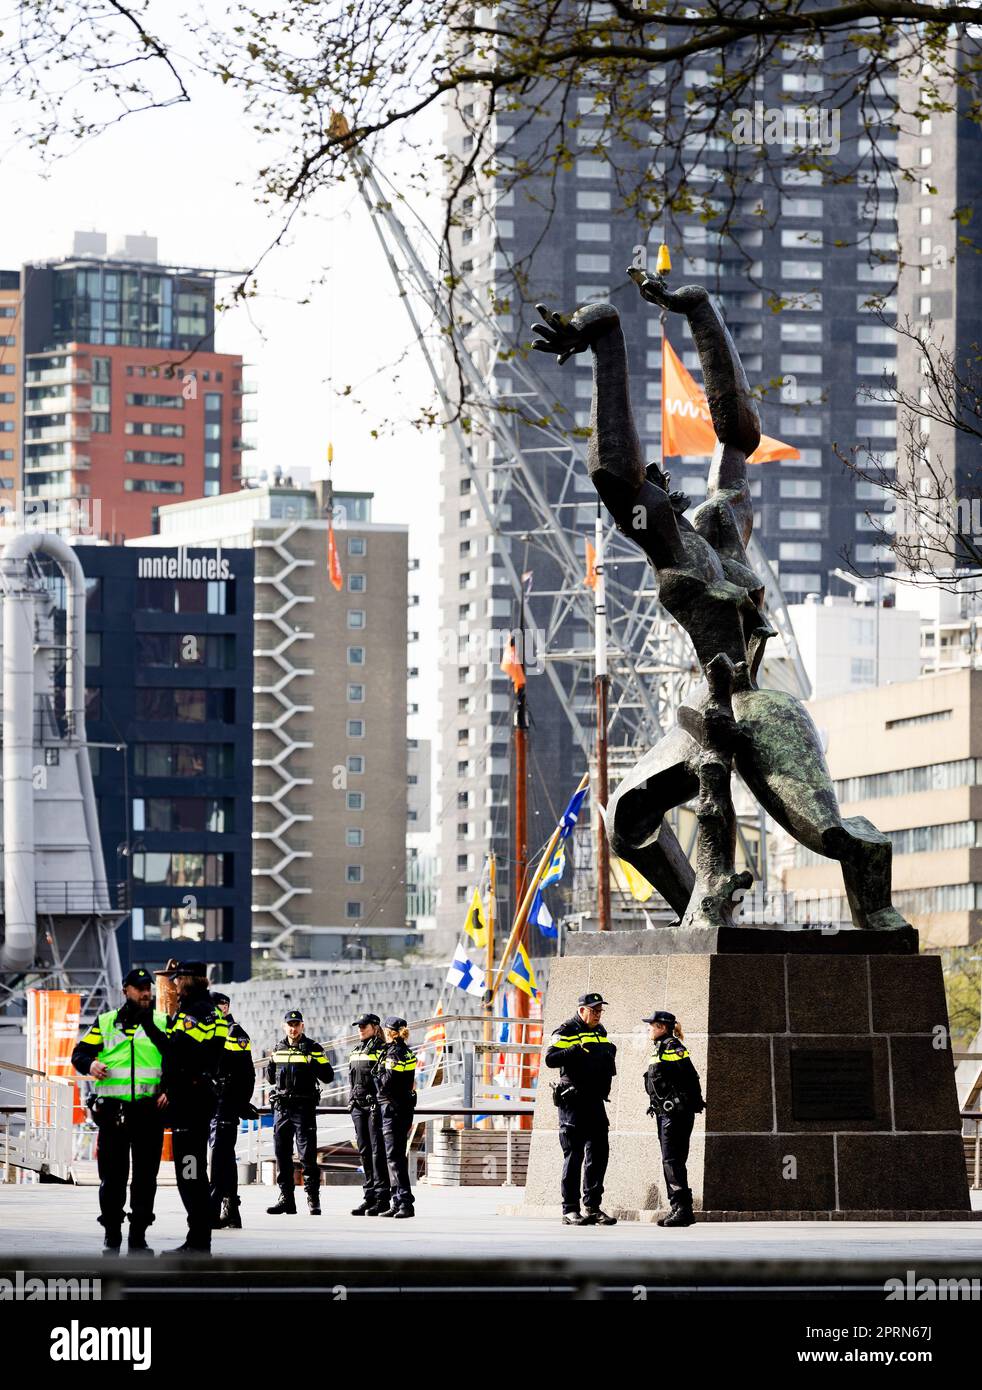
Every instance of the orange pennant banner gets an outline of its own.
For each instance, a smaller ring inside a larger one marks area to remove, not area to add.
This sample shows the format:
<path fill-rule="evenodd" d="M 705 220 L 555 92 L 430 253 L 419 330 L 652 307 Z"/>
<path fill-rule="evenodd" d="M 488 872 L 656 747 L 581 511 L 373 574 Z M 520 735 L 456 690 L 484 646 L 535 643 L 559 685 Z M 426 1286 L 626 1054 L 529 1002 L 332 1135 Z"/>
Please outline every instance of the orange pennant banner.
<path fill-rule="evenodd" d="M 517 691 L 526 685 L 526 676 L 522 664 L 518 659 L 514 637 L 512 638 L 500 664 L 500 669 L 511 679 L 514 689 Z"/>
<path fill-rule="evenodd" d="M 713 455 L 718 443 L 705 393 L 688 372 L 669 342 L 664 337 L 662 360 L 662 457 Z M 762 434 L 759 446 L 747 461 L 757 463 L 800 457 L 799 449 Z"/>
<path fill-rule="evenodd" d="M 595 590 L 597 585 L 596 554 L 595 546 L 587 538 L 586 543 L 586 566 L 587 570 L 584 582 L 585 586 Z"/>
<path fill-rule="evenodd" d="M 329 520 L 328 531 L 328 568 L 330 580 L 334 588 L 338 591 L 342 590 L 343 578 L 335 537 L 333 523 Z"/>

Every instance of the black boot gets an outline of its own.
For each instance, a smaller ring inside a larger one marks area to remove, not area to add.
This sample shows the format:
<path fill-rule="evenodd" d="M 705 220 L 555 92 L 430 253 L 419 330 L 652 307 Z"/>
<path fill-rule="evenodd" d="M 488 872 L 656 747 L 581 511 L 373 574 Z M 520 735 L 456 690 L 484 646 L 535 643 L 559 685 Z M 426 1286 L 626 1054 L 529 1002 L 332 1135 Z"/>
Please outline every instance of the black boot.
<path fill-rule="evenodd" d="M 671 1209 L 669 1213 L 658 1221 L 658 1226 L 673 1228 L 686 1227 L 695 1224 L 692 1207 L 693 1198 L 691 1190 L 684 1190 L 674 1194 L 670 1197 Z"/>
<path fill-rule="evenodd" d="M 309 1214 L 318 1216 L 321 1214 L 321 1210 L 318 1190 L 308 1190 L 306 1195 L 309 1209 Z"/>
<path fill-rule="evenodd" d="M 128 1237 L 128 1254 L 138 1254 L 149 1257 L 153 1257 L 155 1253 L 153 1249 L 149 1247 L 146 1241 L 146 1226 L 135 1223 L 131 1219 Z"/>
<path fill-rule="evenodd" d="M 390 1214 L 391 1204 L 391 1199 L 388 1197 L 380 1199 L 376 1199 L 374 1206 L 370 1206 L 366 1214 L 370 1216 L 384 1216 Z"/>
<path fill-rule="evenodd" d="M 578 1212 L 569 1212 L 563 1214 L 562 1221 L 563 1224 L 575 1226 L 582 1226 L 594 1224 L 589 1216 L 584 1216 Z"/>
<path fill-rule="evenodd" d="M 410 1205 L 404 1205 L 397 1208 L 393 1214 L 395 1219 L 409 1219 L 414 1218 L 415 1214 L 414 1206 Z"/>
<path fill-rule="evenodd" d="M 297 1210 L 295 1200 L 293 1194 L 282 1193 L 276 1204 L 266 1209 L 267 1213 L 276 1215 L 281 1214 L 296 1214 Z"/>
<path fill-rule="evenodd" d="M 594 1210 L 588 1210 L 588 1215 L 591 1219 L 591 1224 L 603 1226 L 611 1226 L 617 1223 L 617 1219 L 609 1215 L 598 1208 Z"/>
<path fill-rule="evenodd" d="M 225 1226 L 224 1211 L 223 1212 L 224 1202 L 219 1202 L 212 1205 L 210 1222 L 212 1230 L 220 1230 Z"/>
<path fill-rule="evenodd" d="M 374 1203 L 366 1198 L 359 1206 L 351 1210 L 351 1215 L 355 1216 L 378 1215 L 378 1210 Z"/>
<path fill-rule="evenodd" d="M 122 1234 L 121 1227 L 107 1226 L 105 1230 L 103 1246 L 103 1254 L 109 1256 L 118 1256 L 120 1252 L 122 1243 Z"/>
<path fill-rule="evenodd" d="M 222 1206 L 221 1223 L 223 1228 L 230 1229 L 242 1229 L 242 1224 L 240 1212 L 240 1200 L 236 1197 L 223 1199 Z"/>
<path fill-rule="evenodd" d="M 211 1250 L 210 1241 L 207 1241 L 202 1237 L 193 1241 L 190 1234 L 184 1243 L 169 1253 L 190 1253 L 202 1255 L 211 1255 Z"/>
<path fill-rule="evenodd" d="M 379 1208 L 376 1214 L 381 1217 L 391 1218 L 395 1217 L 399 1210 L 399 1206 L 387 1206 L 384 1208 Z"/>

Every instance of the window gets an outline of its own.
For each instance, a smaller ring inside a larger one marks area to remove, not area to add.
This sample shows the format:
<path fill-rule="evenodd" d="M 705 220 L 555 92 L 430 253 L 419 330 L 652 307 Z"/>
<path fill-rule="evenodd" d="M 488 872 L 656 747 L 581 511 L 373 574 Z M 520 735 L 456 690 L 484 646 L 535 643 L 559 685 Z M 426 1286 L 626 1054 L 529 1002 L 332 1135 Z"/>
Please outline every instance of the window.
<path fill-rule="evenodd" d="M 349 919 L 356 919 L 361 917 L 362 913 L 362 905 L 361 901 L 349 900 L 346 903 L 346 917 Z"/>
<path fill-rule="evenodd" d="M 822 484 L 820 480 L 781 479 L 779 492 L 782 498 L 815 500 L 822 497 Z"/>
<path fill-rule="evenodd" d="M 779 514 L 779 528 L 790 530 L 819 530 L 822 526 L 822 514 L 818 511 L 789 511 L 781 510 Z"/>
<path fill-rule="evenodd" d="M 132 858 L 134 879 L 139 882 L 178 887 L 229 886 L 233 881 L 233 856 L 221 853 L 216 854 L 188 851 L 162 852 L 135 852 Z"/>
<path fill-rule="evenodd" d="M 183 494 L 185 485 L 180 481 L 149 479 L 125 479 L 124 484 L 124 491 L 131 492 L 154 493 Z"/>
<path fill-rule="evenodd" d="M 234 723 L 234 689 L 198 689 L 171 687 L 160 688 L 138 687 L 135 693 L 135 715 L 136 719 L 184 722 L 213 722 Z"/>
<path fill-rule="evenodd" d="M 364 665 L 365 661 L 365 649 L 360 646 L 349 646 L 347 649 L 347 665 Z"/>
<path fill-rule="evenodd" d="M 779 546 L 779 560 L 820 562 L 822 557 L 822 547 L 820 543 L 808 542 L 781 542 Z"/>
<path fill-rule="evenodd" d="M 235 581 L 210 581 L 151 579 L 138 579 L 136 593 L 136 610 L 149 612 L 231 614 L 235 612 Z"/>
<path fill-rule="evenodd" d="M 809 436 L 816 436 L 822 433 L 822 425 L 821 418 L 817 416 L 810 416 L 789 414 L 780 416 L 780 428 L 782 434 L 799 434 Z"/>
<path fill-rule="evenodd" d="M 365 736 L 365 721 L 361 719 L 351 719 L 347 721 L 346 731 L 348 737 L 352 737 L 361 738 Z"/>
<path fill-rule="evenodd" d="M 791 353 L 781 355 L 781 371 L 789 373 L 820 373 L 822 369 L 822 357 L 818 354 L 807 354 Z"/>
<path fill-rule="evenodd" d="M 348 810 L 355 811 L 362 811 L 364 808 L 364 793 L 357 791 L 348 791 L 346 794 L 346 805 Z"/>
<path fill-rule="evenodd" d="M 363 880 L 363 866 L 350 864 L 346 866 L 346 883 L 361 883 Z"/>
<path fill-rule="evenodd" d="M 823 213 L 823 201 L 819 199 L 800 198 L 791 196 L 781 196 L 781 216 L 802 217 L 821 217 Z M 782 244 L 788 245 L 782 239 Z"/>
<path fill-rule="evenodd" d="M 363 684 L 357 683 L 349 683 L 347 687 L 347 698 L 349 702 L 363 702 L 365 698 L 365 688 Z"/>
<path fill-rule="evenodd" d="M 366 615 L 364 610 L 348 610 L 347 615 L 347 625 L 349 629 L 363 629 L 366 624 Z"/>
<path fill-rule="evenodd" d="M 124 450 L 124 462 L 150 465 L 154 466 L 183 467 L 184 463 L 184 457 L 183 453 L 142 450 Z"/>
<path fill-rule="evenodd" d="M 815 323 L 811 322 L 801 323 L 781 321 L 781 340 L 804 344 L 821 343 L 823 335 L 823 328 L 821 323 Z"/>
<path fill-rule="evenodd" d="M 611 239 L 611 229 L 608 223 L 590 223 L 578 222 L 577 227 L 577 239 L 581 241 L 588 241 L 608 243 Z M 587 270 L 607 267 L 595 267 L 587 265 L 580 266 L 578 262 L 577 268 Z M 588 256 L 583 259 L 593 259 Z"/>
<path fill-rule="evenodd" d="M 184 409 L 184 400 L 182 394 L 168 395 L 148 393 L 128 393 L 126 397 L 126 405 L 148 408 L 163 408 Z"/>
<path fill-rule="evenodd" d="M 798 279 L 819 280 L 823 278 L 823 263 L 817 260 L 803 261 L 781 260 L 781 276 L 785 279 Z"/>
<path fill-rule="evenodd" d="M 165 777 L 231 777 L 234 771 L 234 746 L 229 744 L 155 743 L 135 743 L 134 750 L 134 771 L 137 776 Z"/>
<path fill-rule="evenodd" d="M 366 553 L 366 538 L 357 536 L 348 537 L 347 550 L 348 555 L 352 557 L 363 557 Z"/>
<path fill-rule="evenodd" d="M 785 593 L 804 594 L 821 591 L 821 583 L 818 575 L 809 573 L 787 572 L 782 570 L 780 574 L 780 581 L 782 589 Z"/>
<path fill-rule="evenodd" d="M 367 583 L 367 576 L 362 573 L 352 573 L 348 575 L 347 582 L 348 591 L 361 593 L 366 591 Z"/>
<path fill-rule="evenodd" d="M 576 270 L 585 273 L 597 273 L 608 274 L 610 269 L 610 257 L 605 255 L 579 253 L 576 257 Z"/>
<path fill-rule="evenodd" d="M 609 210 L 611 205 L 611 196 L 609 192 L 598 190 L 578 190 L 576 200 L 576 205 L 579 210 L 588 211 L 598 211 Z"/>

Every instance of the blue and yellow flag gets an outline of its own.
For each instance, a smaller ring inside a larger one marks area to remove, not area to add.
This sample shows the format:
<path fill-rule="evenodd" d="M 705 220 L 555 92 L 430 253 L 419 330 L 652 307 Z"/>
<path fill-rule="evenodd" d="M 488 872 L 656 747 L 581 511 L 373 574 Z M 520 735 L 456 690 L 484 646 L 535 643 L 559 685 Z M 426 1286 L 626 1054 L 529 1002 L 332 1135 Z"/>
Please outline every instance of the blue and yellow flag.
<path fill-rule="evenodd" d="M 507 976 L 507 983 L 513 985 L 533 999 L 538 1000 L 540 996 L 533 970 L 525 946 L 519 943 L 512 966 Z"/>

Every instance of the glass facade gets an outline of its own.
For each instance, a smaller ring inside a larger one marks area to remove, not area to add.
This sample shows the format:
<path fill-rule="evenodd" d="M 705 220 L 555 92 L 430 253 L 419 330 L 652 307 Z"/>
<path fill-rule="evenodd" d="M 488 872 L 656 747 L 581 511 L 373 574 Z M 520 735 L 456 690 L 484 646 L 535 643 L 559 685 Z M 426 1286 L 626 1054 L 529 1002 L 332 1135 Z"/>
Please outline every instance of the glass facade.
<path fill-rule="evenodd" d="M 88 262 L 54 269 L 52 277 L 52 347 L 72 342 L 192 351 L 212 351 L 214 334 L 214 287 L 209 277 L 182 277 L 161 267 Z"/>
<path fill-rule="evenodd" d="M 250 974 L 252 885 L 252 637 L 253 551 L 236 549 L 180 551 L 111 546 L 78 547 L 87 582 L 87 684 L 93 693 L 87 721 L 88 740 L 101 744 L 92 766 L 106 860 L 129 885 L 131 914 L 119 933 L 122 960 L 152 966 L 170 956 L 173 942 L 182 941 L 181 953 L 204 960 L 213 980 L 245 979 Z M 225 579 L 175 577 L 208 571 L 228 574 Z"/>

